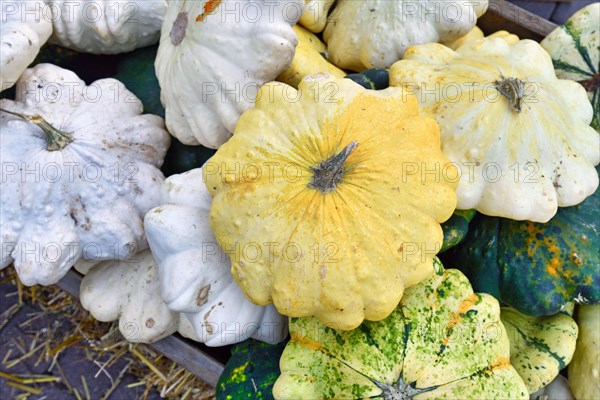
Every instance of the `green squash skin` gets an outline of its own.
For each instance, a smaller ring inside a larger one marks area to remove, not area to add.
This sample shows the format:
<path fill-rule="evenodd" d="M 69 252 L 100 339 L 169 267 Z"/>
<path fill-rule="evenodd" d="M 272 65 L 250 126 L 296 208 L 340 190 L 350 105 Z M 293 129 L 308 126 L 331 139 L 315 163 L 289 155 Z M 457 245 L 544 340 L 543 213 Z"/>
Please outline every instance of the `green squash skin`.
<path fill-rule="evenodd" d="M 223 372 L 220 377 L 216 387 L 216 400 L 240 400 L 244 399 L 269 400 L 273 399 L 272 389 L 275 382 L 280 375 L 279 362 L 280 357 L 287 343 L 287 340 L 277 345 L 272 345 L 252 339 L 233 345 L 231 352 L 231 357 L 227 363 Z"/>
<path fill-rule="evenodd" d="M 581 33 L 570 20 L 560 27 L 569 35 L 573 38 L 577 50 L 588 66 L 589 71 L 573 71 L 573 67 L 559 60 L 553 60 L 553 63 L 556 70 L 563 70 L 573 72 L 582 72 L 582 77 L 586 80 L 596 77 L 597 80 L 600 73 L 600 65 L 592 65 L 589 53 L 589 49 L 581 44 Z M 593 119 L 590 125 L 598 131 L 600 132 L 600 85 L 592 92 L 587 92 L 591 94 L 591 102 L 593 109 Z"/>
<path fill-rule="evenodd" d="M 120 81 L 142 101 L 145 113 L 155 114 L 164 118 L 165 112 L 160 100 L 160 87 L 155 72 L 154 63 L 158 47 L 151 46 L 128 53 L 118 65 L 118 72 L 114 77 Z M 165 157 L 164 163 L 161 169 L 166 176 L 182 173 L 201 166 L 217 151 L 200 146 L 186 146 L 173 137 L 172 143 Z"/>
<path fill-rule="evenodd" d="M 586 87 L 593 110 L 593 118 L 591 124 L 600 134 L 600 59 L 597 58 L 600 53 L 600 42 L 596 39 L 597 47 L 593 48 L 594 42 L 586 42 L 584 37 L 582 41 L 582 35 L 593 33 L 598 34 L 597 28 L 590 20 L 589 25 L 582 22 L 581 18 L 588 18 L 593 19 L 590 13 L 595 12 L 594 6 L 589 5 L 577 11 L 565 24 L 558 27 L 572 42 L 568 43 L 561 43 L 561 46 L 574 48 L 585 65 L 584 67 L 576 65 L 575 60 L 563 59 L 553 51 L 557 48 L 555 43 L 550 45 L 550 49 L 547 48 L 551 56 L 556 73 L 558 78 L 576 80 L 586 86 L 595 80 L 595 85 Z M 545 45 L 546 40 L 543 40 L 541 46 Z M 594 65 L 594 59 L 599 61 Z M 548 36 L 553 36 L 554 32 Z"/>
<path fill-rule="evenodd" d="M 559 209 L 555 217 L 545 224 L 511 220 L 479 215 L 470 223 L 469 232 L 463 243 L 451 250 L 443 260 L 446 264 L 462 270 L 469 279 L 476 291 L 491 294 L 502 302 L 529 316 L 541 316 L 556 314 L 570 301 L 583 304 L 596 304 L 600 302 L 600 209 L 600 190 L 578 205 Z"/>
<path fill-rule="evenodd" d="M 158 46 L 152 46 L 137 50 L 128 54 L 119 64 L 117 68 L 117 74 L 113 77 L 120 81 L 133 93 L 142 101 L 144 108 L 144 113 L 148 113 L 160 116 L 165 118 L 165 111 L 160 101 L 160 88 L 158 80 L 155 74 L 154 63 L 156 57 Z"/>
<path fill-rule="evenodd" d="M 356 73 L 348 74 L 345 78 L 349 79 L 357 83 L 367 89 L 376 90 L 381 90 L 387 88 L 389 85 L 389 72 L 387 69 L 377 68 L 372 68 L 364 71 L 360 73 Z"/>
<path fill-rule="evenodd" d="M 444 252 L 460 243 L 465 237 L 469 228 L 469 224 L 476 214 L 476 210 L 456 210 L 452 216 L 448 220 L 441 224 L 444 235 L 443 243 L 441 248 L 440 253 Z"/>

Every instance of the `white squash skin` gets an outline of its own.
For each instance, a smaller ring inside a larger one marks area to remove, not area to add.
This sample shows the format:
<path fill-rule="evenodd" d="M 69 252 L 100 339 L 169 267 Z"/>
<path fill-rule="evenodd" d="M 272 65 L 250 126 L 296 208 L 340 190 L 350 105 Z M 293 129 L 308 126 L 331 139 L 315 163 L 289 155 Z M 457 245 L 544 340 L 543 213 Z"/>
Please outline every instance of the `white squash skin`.
<path fill-rule="evenodd" d="M 13 262 L 20 279 L 26 285 L 54 285 L 79 258 L 99 260 L 123 259 L 133 252 L 148 247 L 143 228 L 143 214 L 160 201 L 160 186 L 164 178 L 159 168 L 171 140 L 161 118 L 153 115 L 141 115 L 143 104 L 114 79 L 99 80 L 89 87 L 72 72 L 49 64 L 41 64 L 25 71 L 17 85 L 16 101 L 0 100 L 0 107 L 10 111 L 33 115 L 39 114 L 56 128 L 71 134 L 74 140 L 60 151 L 47 151 L 45 135 L 41 129 L 19 117 L 4 112 L 0 113 L 0 153 L 5 173 L 2 180 L 0 240 L 3 268 Z M 98 92 L 96 102 L 86 101 L 86 92 L 89 99 Z"/>
<path fill-rule="evenodd" d="M 83 307 L 90 312 L 95 319 L 105 322 L 119 320 L 119 328 L 123 336 L 131 342 L 151 343 L 161 339 L 175 332 L 179 324 L 179 314 L 170 310 L 159 296 L 160 288 L 160 283 L 158 279 L 158 269 L 150 251 L 144 250 L 126 261 L 107 261 L 96 264 L 81 281 L 80 300 Z"/>
<path fill-rule="evenodd" d="M 353 0 L 338 0 L 334 9 L 328 18 L 323 37 L 328 46 L 329 60 L 340 68 L 360 71 L 370 68 L 386 68 L 401 58 L 408 46 L 432 42 L 454 40 L 468 33 L 476 23 L 476 19 L 484 13 L 488 5 L 488 0 L 470 1 L 466 0 L 428 0 L 424 1 L 404 0 L 400 1 L 378 0 L 357 1 Z"/>
<path fill-rule="evenodd" d="M 546 222 L 555 215 L 558 207 L 566 207 L 578 204 L 594 192 L 598 186 L 598 175 L 594 167 L 600 162 L 600 136 L 589 126 L 594 112 L 583 87 L 575 82 L 557 79 L 550 57 L 536 41 L 524 40 L 512 44 L 501 38 L 486 38 L 466 43 L 455 51 L 438 44 L 428 44 L 411 48 L 403 60 L 395 64 L 390 71 L 390 84 L 395 85 L 410 82 L 419 84 L 428 83 L 427 89 L 432 90 L 434 83 L 444 87 L 455 82 L 479 83 L 476 93 L 497 96 L 488 101 L 482 97 L 473 102 L 465 87 L 460 102 L 447 101 L 438 91 L 432 95 L 417 94 L 423 111 L 437 104 L 442 105 L 435 116 L 442 129 L 442 148 L 445 154 L 460 167 L 462 174 L 457 191 L 459 209 L 475 209 L 487 215 L 538 222 Z M 492 82 L 500 78 L 499 73 L 527 81 L 533 95 L 525 98 L 522 113 L 512 112 L 507 100 L 494 90 Z M 469 61 L 477 58 L 486 68 L 469 69 L 452 63 L 462 58 Z M 459 134 L 465 128 L 469 135 Z M 498 130 L 491 132 L 490 125 Z M 501 171 L 501 176 L 496 176 L 496 171 Z"/>
<path fill-rule="evenodd" d="M 54 30 L 49 42 L 81 52 L 97 54 L 115 54 L 129 51 L 157 43 L 160 36 L 160 30 L 167 6 L 167 0 L 141 0 L 136 1 L 126 0 L 84 0 L 75 2 L 68 0 L 45 0 L 52 13 L 52 19 Z"/>
<path fill-rule="evenodd" d="M 561 375 L 558 375 L 553 381 L 546 386 L 534 393 L 530 395 L 530 400 L 575 400 L 568 383 L 567 379 Z"/>
<path fill-rule="evenodd" d="M 276 2 L 265 0 L 251 2 L 235 0 L 224 0 L 216 10 L 197 23 L 196 18 L 202 14 L 205 1 L 188 1 L 183 7 L 182 0 L 170 1 L 163 25 L 159 49 L 155 63 L 156 72 L 161 88 L 161 101 L 165 108 L 167 129 L 184 144 L 217 148 L 229 139 L 241 114 L 252 106 L 258 88 L 268 81 L 272 81 L 291 64 L 297 43 L 297 38 L 291 26 L 300 18 L 304 5 L 303 0 L 284 0 Z M 188 25 L 183 40 L 176 46 L 172 44 L 171 33 L 174 22 L 182 10 L 188 13 Z M 262 10 L 259 19 L 249 12 L 259 6 Z"/>
<path fill-rule="evenodd" d="M 0 46 L 0 90 L 4 90 L 13 86 L 21 75 L 38 54 L 41 47 L 48 39 L 52 32 L 52 23 L 47 19 L 43 18 L 42 11 L 45 3 L 41 0 L 32 0 L 27 2 L 7 1 L 2 1 L 2 22 L 0 30 L 1 41 Z"/>
<path fill-rule="evenodd" d="M 270 343 L 278 343 L 287 336 L 287 319 L 276 312 L 274 306 L 260 307 L 247 300 L 231 275 L 229 258 L 217 245 L 211 230 L 208 217 L 212 199 L 203 182 L 201 169 L 197 169 L 169 177 L 164 184 L 163 200 L 165 204 L 148 212 L 144 222 L 149 243 L 159 267 L 162 298 L 171 310 L 183 313 L 192 325 L 198 340 L 209 346 L 222 346 L 242 341 L 250 337 Z"/>

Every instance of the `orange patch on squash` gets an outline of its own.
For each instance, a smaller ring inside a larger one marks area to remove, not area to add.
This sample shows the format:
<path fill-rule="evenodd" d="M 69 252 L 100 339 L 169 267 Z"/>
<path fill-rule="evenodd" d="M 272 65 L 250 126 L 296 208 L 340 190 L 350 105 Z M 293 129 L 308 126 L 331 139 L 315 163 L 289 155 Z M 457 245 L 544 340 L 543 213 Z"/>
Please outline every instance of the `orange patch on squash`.
<path fill-rule="evenodd" d="M 295 342 L 301 346 L 309 349 L 314 351 L 319 350 L 321 349 L 322 345 L 320 342 L 317 342 L 310 339 L 304 336 L 299 336 L 293 335 L 291 339 L 291 340 Z"/>
<path fill-rule="evenodd" d="M 469 296 L 460 302 L 458 309 L 454 312 L 453 316 L 449 321 L 447 326 L 450 328 L 461 322 L 464 317 L 463 316 L 476 302 L 478 300 L 478 296 L 474 293 Z"/>
<path fill-rule="evenodd" d="M 204 5 L 203 13 L 197 16 L 195 21 L 198 22 L 204 21 L 205 17 L 213 13 L 220 4 L 221 4 L 222 0 L 208 0 Z"/>
<path fill-rule="evenodd" d="M 490 365 L 487 371 L 486 372 L 491 375 L 492 374 L 496 371 L 499 370 L 505 370 L 510 368 L 511 366 L 510 359 L 505 357 L 500 356 L 494 360 Z"/>

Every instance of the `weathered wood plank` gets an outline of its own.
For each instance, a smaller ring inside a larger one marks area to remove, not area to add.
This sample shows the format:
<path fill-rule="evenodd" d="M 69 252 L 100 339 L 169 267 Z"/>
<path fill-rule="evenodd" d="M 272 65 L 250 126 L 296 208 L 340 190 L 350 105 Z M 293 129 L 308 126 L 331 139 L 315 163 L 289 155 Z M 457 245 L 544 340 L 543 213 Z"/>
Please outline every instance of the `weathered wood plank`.
<path fill-rule="evenodd" d="M 478 24 L 485 34 L 489 34 L 501 30 L 506 30 L 517 35 L 521 38 L 525 38 L 540 41 L 558 26 L 557 25 L 545 19 L 519 7 L 505 0 L 489 0 L 489 4 L 488 11 L 478 20 Z"/>
<path fill-rule="evenodd" d="M 152 344 L 147 345 L 155 351 L 162 354 L 189 371 L 197 377 L 213 387 L 216 386 L 218 379 L 223 370 L 223 364 L 204 352 L 200 347 L 201 346 L 187 340 L 178 335 L 172 335 Z M 73 296 L 79 299 L 80 286 L 83 276 L 74 270 L 70 270 L 65 277 L 58 282 L 58 286 Z"/>

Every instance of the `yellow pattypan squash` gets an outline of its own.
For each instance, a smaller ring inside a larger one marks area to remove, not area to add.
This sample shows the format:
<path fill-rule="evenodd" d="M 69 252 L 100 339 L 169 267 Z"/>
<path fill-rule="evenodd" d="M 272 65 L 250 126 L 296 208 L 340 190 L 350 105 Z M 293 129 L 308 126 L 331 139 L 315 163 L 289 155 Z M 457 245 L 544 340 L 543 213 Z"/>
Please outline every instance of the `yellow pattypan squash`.
<path fill-rule="evenodd" d="M 445 42 L 441 43 L 445 45 L 453 50 L 457 50 L 461 46 L 470 42 L 484 38 L 484 33 L 479 27 L 475 26 L 470 32 L 463 36 L 453 41 Z M 519 41 L 519 37 L 506 31 L 502 30 L 486 36 L 489 38 L 501 38 L 505 40 L 510 44 L 515 43 Z"/>
<path fill-rule="evenodd" d="M 600 305 L 580 305 L 577 310 L 576 318 L 579 328 L 579 335 L 574 355 L 568 369 L 569 383 L 574 395 L 577 400 L 597 399 L 600 395 Z"/>
<path fill-rule="evenodd" d="M 394 64 L 390 70 L 390 85 L 403 87 L 415 93 L 423 113 L 436 119 L 441 129 L 443 151 L 458 167 L 461 176 L 457 192 L 459 209 L 476 209 L 484 214 L 519 220 L 546 222 L 556 214 L 557 208 L 577 205 L 594 192 L 598 186 L 598 175 L 594 167 L 600 160 L 600 136 L 589 125 L 592 119 L 593 111 L 584 88 L 576 82 L 557 78 L 549 55 L 539 44 L 531 40 L 516 41 L 510 34 L 500 32 L 495 36 L 467 42 L 454 51 L 440 44 L 432 43 L 409 48 L 401 61 Z"/>
<path fill-rule="evenodd" d="M 405 288 L 416 284 L 433 274 L 433 259 L 444 238 L 439 224 L 450 217 L 456 205 L 455 182 L 445 181 L 445 176 L 414 173 L 418 169 L 435 170 L 435 166 L 445 166 L 449 176 L 456 176 L 453 164 L 442 154 L 438 126 L 432 118 L 419 116 L 415 97 L 398 88 L 375 91 L 367 90 L 348 79 L 335 79 L 326 74 L 305 77 L 297 90 L 284 84 L 274 82 L 261 87 L 255 107 L 242 116 L 231 139 L 204 166 L 204 176 L 208 189 L 214 196 L 210 214 L 210 222 L 218 243 L 231 258 L 233 275 L 249 299 L 262 306 L 273 302 L 281 314 L 292 316 L 315 316 L 330 327 L 346 330 L 356 328 L 364 319 L 380 320 L 388 316 L 398 304 Z"/>
<path fill-rule="evenodd" d="M 298 38 L 298 45 L 291 65 L 277 77 L 278 81 L 288 84 L 296 88 L 301 80 L 308 75 L 319 73 L 327 73 L 340 78 L 344 77 L 346 73 L 327 61 L 325 57 L 327 50 L 326 45 L 313 33 L 299 25 L 294 25 L 293 28 Z"/>

